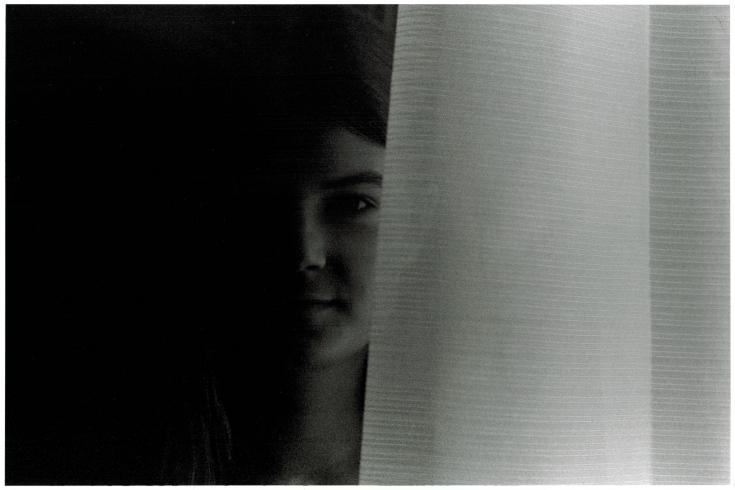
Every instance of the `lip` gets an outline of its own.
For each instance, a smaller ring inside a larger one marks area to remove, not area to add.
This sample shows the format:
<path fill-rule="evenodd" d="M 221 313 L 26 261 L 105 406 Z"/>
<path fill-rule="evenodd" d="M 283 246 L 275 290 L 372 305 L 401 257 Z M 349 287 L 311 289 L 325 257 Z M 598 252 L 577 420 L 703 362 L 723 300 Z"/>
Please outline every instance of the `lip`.
<path fill-rule="evenodd" d="M 320 316 L 329 312 L 333 312 L 341 310 L 345 308 L 346 304 L 344 301 L 338 298 L 304 296 L 306 297 L 297 297 L 291 304 L 294 311 L 300 315 L 304 315 L 310 317 L 316 315 Z"/>
<path fill-rule="evenodd" d="M 300 298 L 296 300 L 296 305 L 301 308 L 320 308 L 335 307 L 339 305 L 340 301 L 335 299 L 313 298 Z"/>
<path fill-rule="evenodd" d="M 295 321 L 291 326 L 299 332 L 304 332 L 308 331 L 319 332 L 323 332 L 325 328 L 329 329 L 337 325 L 343 309 L 344 302 L 336 298 L 320 297 L 298 297 L 292 300 L 289 310 Z"/>

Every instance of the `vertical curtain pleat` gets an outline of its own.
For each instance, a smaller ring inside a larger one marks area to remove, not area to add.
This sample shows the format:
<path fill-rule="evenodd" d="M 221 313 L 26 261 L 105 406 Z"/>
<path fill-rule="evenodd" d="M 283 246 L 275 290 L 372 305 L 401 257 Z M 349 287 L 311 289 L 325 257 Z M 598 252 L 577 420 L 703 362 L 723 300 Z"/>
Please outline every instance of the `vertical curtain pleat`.
<path fill-rule="evenodd" d="M 651 335 L 649 273 L 649 15 L 646 7 L 400 6 L 398 18 L 377 279 L 378 288 L 368 373 L 360 482 L 373 484 L 550 483 L 647 483 L 650 477 L 651 409 Z"/>
<path fill-rule="evenodd" d="M 726 484 L 729 480 L 730 401 L 729 260 L 729 12 L 727 6 L 671 7 L 651 6 L 650 89 L 650 166 L 652 330 L 653 482 L 665 484 Z"/>

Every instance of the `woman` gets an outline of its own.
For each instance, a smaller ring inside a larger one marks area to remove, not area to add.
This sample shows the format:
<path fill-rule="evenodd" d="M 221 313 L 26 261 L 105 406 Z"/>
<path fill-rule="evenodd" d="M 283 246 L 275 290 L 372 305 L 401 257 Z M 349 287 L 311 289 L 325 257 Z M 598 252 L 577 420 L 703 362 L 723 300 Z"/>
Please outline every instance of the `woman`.
<path fill-rule="evenodd" d="M 195 234 L 196 292 L 185 302 L 200 305 L 192 315 L 197 326 L 189 354 L 183 384 L 184 401 L 171 410 L 180 416 L 172 418 L 163 483 L 249 484 L 355 484 L 358 478 L 363 394 L 381 189 L 395 8 L 372 5 L 368 7 L 251 9 L 252 16 L 245 20 L 247 36 L 269 50 L 251 54 L 234 91 L 225 93 L 225 106 L 237 105 L 249 124 L 222 118 L 230 124 L 211 132 L 209 169 L 202 188 L 191 196 L 199 209 Z"/>

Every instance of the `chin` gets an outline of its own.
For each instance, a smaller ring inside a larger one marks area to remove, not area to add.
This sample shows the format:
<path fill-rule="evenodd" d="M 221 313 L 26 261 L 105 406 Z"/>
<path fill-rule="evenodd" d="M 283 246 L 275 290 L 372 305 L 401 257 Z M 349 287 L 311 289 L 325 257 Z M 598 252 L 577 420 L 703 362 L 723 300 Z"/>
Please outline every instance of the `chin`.
<path fill-rule="evenodd" d="M 318 366 L 328 366 L 351 360 L 365 353 L 368 345 L 368 335 L 363 329 L 348 325 L 331 325 L 326 328 L 312 329 L 304 332 L 305 336 L 301 340 L 303 359 L 307 364 Z"/>

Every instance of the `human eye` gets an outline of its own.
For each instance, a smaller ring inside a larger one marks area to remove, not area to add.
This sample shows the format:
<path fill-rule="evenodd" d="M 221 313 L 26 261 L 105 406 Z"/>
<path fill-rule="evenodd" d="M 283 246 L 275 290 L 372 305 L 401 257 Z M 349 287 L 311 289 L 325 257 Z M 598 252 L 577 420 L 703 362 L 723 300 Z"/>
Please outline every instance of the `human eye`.
<path fill-rule="evenodd" d="M 375 196 L 359 193 L 344 193 L 331 196 L 326 199 L 325 208 L 325 213 L 330 220 L 338 221 L 353 220 L 360 219 L 369 215 L 373 214 L 373 212 L 379 209 L 379 201 Z"/>

